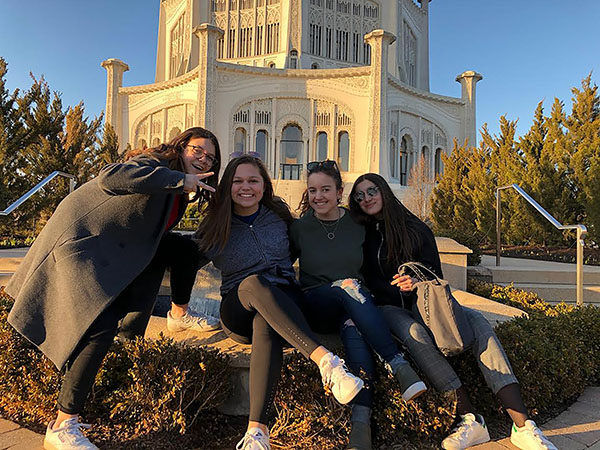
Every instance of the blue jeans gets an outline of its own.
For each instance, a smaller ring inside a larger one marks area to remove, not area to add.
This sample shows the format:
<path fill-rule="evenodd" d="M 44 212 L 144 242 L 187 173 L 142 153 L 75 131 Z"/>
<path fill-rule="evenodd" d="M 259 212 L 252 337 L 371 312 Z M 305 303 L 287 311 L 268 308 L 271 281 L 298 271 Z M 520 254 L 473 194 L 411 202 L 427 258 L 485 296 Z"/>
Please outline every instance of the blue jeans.
<path fill-rule="evenodd" d="M 374 365 L 371 349 L 375 351 L 384 361 L 389 362 L 400 353 L 383 316 L 375 304 L 369 291 L 363 287 L 359 281 L 354 279 L 336 280 L 332 283 L 308 290 L 305 294 L 306 307 L 305 312 L 307 318 L 314 331 L 325 333 L 339 332 L 346 351 L 348 366 L 353 373 L 367 379 L 367 383 L 373 377 Z M 354 403 L 370 407 L 372 403 L 372 389 L 366 388 L 355 399 Z"/>

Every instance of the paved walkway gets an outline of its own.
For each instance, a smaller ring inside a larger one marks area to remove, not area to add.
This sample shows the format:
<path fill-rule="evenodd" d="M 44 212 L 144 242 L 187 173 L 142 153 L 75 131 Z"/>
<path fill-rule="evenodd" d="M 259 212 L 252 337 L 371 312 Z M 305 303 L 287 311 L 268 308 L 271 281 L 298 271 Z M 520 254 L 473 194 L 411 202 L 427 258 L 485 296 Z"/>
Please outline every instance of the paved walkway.
<path fill-rule="evenodd" d="M 600 387 L 588 387 L 573 405 L 556 418 L 546 423 L 542 428 L 559 450 L 600 450 Z M 0 450 L 42 450 L 43 436 L 4 419 L 0 419 Z M 471 448 L 475 450 L 504 450 L 509 449 L 514 450 L 518 448 L 510 444 L 510 439 L 506 438 Z"/>

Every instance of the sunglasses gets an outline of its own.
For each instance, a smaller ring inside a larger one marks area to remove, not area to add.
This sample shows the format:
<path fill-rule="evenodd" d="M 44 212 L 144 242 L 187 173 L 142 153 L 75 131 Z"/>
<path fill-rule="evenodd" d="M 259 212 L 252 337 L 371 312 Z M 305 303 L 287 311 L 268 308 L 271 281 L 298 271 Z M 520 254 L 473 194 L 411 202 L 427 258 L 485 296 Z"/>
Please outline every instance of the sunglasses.
<path fill-rule="evenodd" d="M 240 151 L 238 151 L 230 153 L 230 160 L 246 155 L 262 161 L 262 157 L 260 153 L 252 151 L 250 152 L 245 153 Z"/>
<path fill-rule="evenodd" d="M 332 169 L 338 172 L 340 171 L 337 165 L 336 161 L 330 160 L 323 161 L 315 161 L 307 163 L 307 171 L 309 174 L 318 170 L 321 169 L 331 170 Z"/>
<path fill-rule="evenodd" d="M 354 197 L 353 195 L 354 199 L 357 203 L 360 203 L 365 200 L 367 194 L 370 198 L 371 198 L 376 196 L 379 192 L 379 188 L 376 186 L 371 186 L 366 189 L 366 193 L 362 191 L 359 191 L 355 192 Z"/>
<path fill-rule="evenodd" d="M 214 156 L 210 154 L 205 150 L 204 150 L 202 146 L 190 145 L 188 143 L 187 147 L 191 148 L 193 153 L 194 157 L 199 158 L 197 159 L 204 158 L 211 166 L 212 167 L 214 165 L 217 160 L 218 159 Z"/>

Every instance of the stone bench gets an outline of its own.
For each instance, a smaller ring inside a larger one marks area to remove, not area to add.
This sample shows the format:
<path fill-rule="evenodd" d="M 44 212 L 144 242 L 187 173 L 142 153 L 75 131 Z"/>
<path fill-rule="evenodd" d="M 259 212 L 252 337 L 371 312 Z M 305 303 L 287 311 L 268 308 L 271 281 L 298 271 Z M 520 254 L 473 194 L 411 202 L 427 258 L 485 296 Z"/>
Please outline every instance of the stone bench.
<path fill-rule="evenodd" d="M 147 328 L 145 338 L 157 339 L 160 333 L 185 345 L 206 346 L 220 351 L 230 356 L 233 370 L 231 377 L 231 389 L 229 397 L 218 409 L 222 413 L 232 415 L 249 415 L 249 370 L 251 346 L 240 344 L 228 338 L 222 330 L 201 333 L 191 331 L 172 333 L 166 329 L 166 318 L 153 316 Z M 194 288 L 190 305 L 194 310 L 218 317 L 220 298 L 218 290 L 220 283 L 220 274 L 211 264 L 199 271 Z M 463 305 L 480 311 L 493 326 L 499 323 L 524 314 L 522 311 L 460 290 L 452 290 L 456 298 Z M 320 342 L 328 348 L 336 348 L 341 346 L 339 335 L 317 335 Z M 287 349 L 285 354 L 290 354 L 294 349 Z M 466 255 L 465 266 L 466 271 Z"/>

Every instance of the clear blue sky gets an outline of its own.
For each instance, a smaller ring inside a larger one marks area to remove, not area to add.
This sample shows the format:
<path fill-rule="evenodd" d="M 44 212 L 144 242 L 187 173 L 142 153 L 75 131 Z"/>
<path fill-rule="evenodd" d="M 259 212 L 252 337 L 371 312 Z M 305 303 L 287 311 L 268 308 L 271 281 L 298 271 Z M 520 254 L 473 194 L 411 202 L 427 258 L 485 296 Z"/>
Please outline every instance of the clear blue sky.
<path fill-rule="evenodd" d="M 591 70 L 594 83 L 600 81 L 600 39 L 597 34 L 600 18 L 600 0 L 433 0 L 430 6 L 430 81 L 432 93 L 460 97 L 460 85 L 454 81 L 456 76 L 466 70 L 475 70 L 484 76 L 477 90 L 477 115 L 478 129 L 486 121 L 493 132 L 498 132 L 498 119 L 503 113 L 513 120 L 519 118 L 519 134 L 523 134 L 529 126 L 534 109 L 541 99 L 549 109 L 554 97 L 559 97 L 570 110 L 571 91 Z M 154 79 L 159 0 L 0 0 L 0 54 L 9 64 L 8 83 L 9 89 L 20 88 L 27 89 L 31 84 L 29 71 L 38 77 L 44 75 L 53 90 L 61 92 L 64 105 L 73 105 L 83 100 L 89 117 L 97 115 L 105 108 L 106 74 L 100 63 L 107 58 L 119 58 L 131 67 L 123 79 L 126 86 L 152 83 Z"/>

